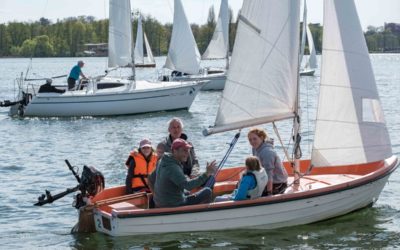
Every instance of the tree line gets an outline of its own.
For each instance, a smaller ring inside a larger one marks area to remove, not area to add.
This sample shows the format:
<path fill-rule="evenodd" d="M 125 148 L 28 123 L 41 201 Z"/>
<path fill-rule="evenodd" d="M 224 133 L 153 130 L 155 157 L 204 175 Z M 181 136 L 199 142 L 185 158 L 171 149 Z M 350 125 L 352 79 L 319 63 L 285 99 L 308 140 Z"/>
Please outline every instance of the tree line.
<path fill-rule="evenodd" d="M 45 18 L 40 18 L 40 20 L 35 22 L 10 22 L 6 24 L 0 24 L 0 57 L 68 57 L 83 56 L 84 44 L 89 43 L 107 43 L 108 39 L 108 19 L 98 20 L 91 16 L 80 16 L 67 18 L 53 23 L 49 20 Z M 172 24 L 162 24 L 151 16 L 144 16 L 143 21 L 144 28 L 151 46 L 155 55 L 165 55 L 167 54 L 172 31 Z M 400 32 L 396 33 L 382 27 L 376 27 L 370 26 L 365 34 L 368 47 L 370 52 L 382 52 L 395 51 L 400 52 Z M 216 22 L 216 16 L 213 8 L 210 8 L 208 15 L 207 23 L 203 25 L 192 24 L 191 27 L 199 49 L 201 53 L 205 51 L 212 37 Z M 321 53 L 322 45 L 322 26 L 318 24 L 312 24 L 310 28 L 313 35 L 317 52 Z M 230 10 L 231 14 L 230 31 L 230 48 L 232 50 L 236 33 L 237 23 L 233 23 L 232 10 Z M 136 18 L 132 27 L 134 36 L 136 36 L 137 22 Z"/>

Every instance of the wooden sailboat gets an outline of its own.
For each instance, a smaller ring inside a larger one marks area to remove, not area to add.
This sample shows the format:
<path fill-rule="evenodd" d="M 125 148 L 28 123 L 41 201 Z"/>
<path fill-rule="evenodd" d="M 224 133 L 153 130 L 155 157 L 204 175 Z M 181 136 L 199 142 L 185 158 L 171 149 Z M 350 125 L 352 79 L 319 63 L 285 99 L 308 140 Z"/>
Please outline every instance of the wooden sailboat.
<path fill-rule="evenodd" d="M 156 67 L 156 65 L 154 57 L 152 53 L 150 45 L 147 38 L 146 34 L 143 30 L 142 20 L 142 16 L 140 15 L 139 14 L 138 22 L 136 39 L 134 51 L 135 61 L 135 67 Z M 147 56 L 145 60 L 143 46 L 143 40 L 145 45 Z"/>
<path fill-rule="evenodd" d="M 200 65 L 201 57 L 190 26 L 185 13 L 181 0 L 174 0 L 174 19 L 170 45 L 166 61 L 164 68 L 168 69 L 173 72 L 169 75 L 164 75 L 160 78 L 164 81 L 187 81 L 202 80 L 209 81 L 203 87 L 204 89 L 211 90 L 222 90 L 225 83 L 226 77 L 226 72 L 220 72 L 212 74 L 205 69 L 202 69 Z"/>
<path fill-rule="evenodd" d="M 297 159 L 295 163 L 303 176 L 291 175 L 288 183 L 301 182 L 291 186 L 283 194 L 242 201 L 228 201 L 172 208 L 148 208 L 148 194 L 124 195 L 124 186 L 107 189 L 95 196 L 82 211 L 93 211 L 96 230 L 114 236 L 175 232 L 226 230 L 242 228 L 267 229 L 306 224 L 342 215 L 370 205 L 376 202 L 390 175 L 397 168 L 398 160 L 392 153 L 388 132 L 385 124 L 373 73 L 366 45 L 358 18 L 354 2 L 350 0 L 324 0 L 324 30 L 322 76 L 314 143 L 311 159 Z M 239 20 L 237 36 L 228 77 L 214 127 L 207 130 L 209 134 L 244 128 L 285 119 L 294 119 L 294 125 L 298 126 L 298 64 L 299 46 L 297 42 L 300 1 L 284 0 L 244 1 Z M 215 195 L 232 192 L 236 185 L 243 167 L 234 167 L 221 170 L 216 177 Z M 287 171 L 292 171 L 292 162 L 284 162 Z M 300 130 L 295 128 L 295 137 Z M 272 24 L 266 20 L 276 20 Z M 253 50 L 243 51 L 245 47 Z"/>
<path fill-rule="evenodd" d="M 110 0 L 109 45 L 108 68 L 117 68 L 129 65 L 132 69 L 132 73 L 133 77 L 127 78 L 115 78 L 107 76 L 96 79 L 92 79 L 86 86 L 78 86 L 77 90 L 71 91 L 67 91 L 61 94 L 57 93 L 38 93 L 32 88 L 24 88 L 22 79 L 19 101 L 10 108 L 10 115 L 29 116 L 101 116 L 124 115 L 169 110 L 188 109 L 191 105 L 204 82 L 153 82 L 141 80 L 135 80 L 135 72 L 134 61 L 132 56 L 131 11 L 130 0 Z M 113 88 L 97 88 L 101 85 L 113 86 Z"/>
<path fill-rule="evenodd" d="M 301 53 L 300 60 L 300 76 L 313 76 L 315 73 L 316 68 L 318 67 L 317 63 L 316 52 L 313 38 L 307 19 L 307 7 L 306 0 L 304 0 L 304 4 L 303 25 L 303 29 L 301 45 L 300 52 Z M 304 58 L 305 48 L 305 38 L 307 38 L 309 51 L 309 55 L 308 58 Z"/>

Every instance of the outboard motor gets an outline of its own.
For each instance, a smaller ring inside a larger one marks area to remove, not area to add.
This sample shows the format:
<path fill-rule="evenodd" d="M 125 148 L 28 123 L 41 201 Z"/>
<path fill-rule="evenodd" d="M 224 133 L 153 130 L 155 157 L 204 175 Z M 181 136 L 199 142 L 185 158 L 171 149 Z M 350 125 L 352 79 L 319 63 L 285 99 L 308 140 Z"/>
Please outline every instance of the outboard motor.
<path fill-rule="evenodd" d="M 66 195 L 74 192 L 81 191 L 75 195 L 75 199 L 73 203 L 73 206 L 78 209 L 86 204 L 87 199 L 94 196 L 104 190 L 105 182 L 103 174 L 99 171 L 93 167 L 84 166 L 82 172 L 81 177 L 79 177 L 74 168 L 70 165 L 69 160 L 65 160 L 66 163 L 76 179 L 79 183 L 76 187 L 68 188 L 63 192 L 55 195 L 51 195 L 50 191 L 46 190 L 45 189 L 45 193 L 38 197 L 38 202 L 33 205 L 40 206 L 50 203 L 65 196 Z"/>
<path fill-rule="evenodd" d="M 93 197 L 104 189 L 105 184 L 104 177 L 101 172 L 96 169 L 93 167 L 89 167 L 85 165 L 83 168 L 82 174 L 80 180 L 80 193 L 79 193 L 75 196 L 75 200 L 73 204 L 74 207 L 78 209 L 81 207 L 86 205 L 86 201 L 88 197 Z"/>

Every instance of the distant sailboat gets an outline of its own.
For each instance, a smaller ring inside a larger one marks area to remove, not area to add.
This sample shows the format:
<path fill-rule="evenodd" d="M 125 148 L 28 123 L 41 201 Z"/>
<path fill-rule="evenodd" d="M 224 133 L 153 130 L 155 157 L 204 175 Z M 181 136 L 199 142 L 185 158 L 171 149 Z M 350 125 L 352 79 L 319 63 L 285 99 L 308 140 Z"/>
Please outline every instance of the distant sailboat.
<path fill-rule="evenodd" d="M 134 114 L 167 110 L 188 109 L 202 86 L 205 82 L 161 82 L 139 81 L 135 80 L 135 72 L 134 61 L 132 57 L 132 29 L 130 0 L 110 0 L 109 43 L 109 48 L 108 65 L 110 69 L 123 67 L 129 65 L 132 69 L 132 78 L 123 78 L 119 77 L 115 78 L 106 76 L 99 79 L 93 79 L 85 86 L 78 85 L 77 90 L 71 91 L 67 91 L 61 94 L 57 93 L 38 93 L 34 90 L 30 93 L 26 93 L 22 82 L 18 100 L 23 100 L 15 103 L 10 110 L 10 115 L 29 116 L 106 116 Z M 113 86 L 113 88 L 104 88 L 100 89 L 97 87 L 105 85 Z"/>
<path fill-rule="evenodd" d="M 150 45 L 147 38 L 146 34 L 143 30 L 142 20 L 142 16 L 140 15 L 139 14 L 138 22 L 136 39 L 134 51 L 135 63 L 135 67 L 154 67 L 156 66 L 154 57 L 153 56 Z M 143 44 L 143 40 L 144 38 L 144 43 L 146 50 L 147 56 L 145 60 L 144 53 Z"/>
<path fill-rule="evenodd" d="M 226 59 L 226 64 L 225 71 L 229 66 L 229 11 L 228 0 L 221 0 L 220 10 L 217 22 L 216 27 L 211 40 L 206 50 L 203 54 L 202 57 L 203 60 L 212 59 Z"/>
<path fill-rule="evenodd" d="M 303 26 L 302 40 L 300 52 L 301 53 L 300 62 L 300 75 L 303 76 L 313 76 L 318 66 L 317 63 L 316 52 L 313 37 L 307 21 L 307 9 L 306 0 L 304 0 L 304 5 Z M 308 60 L 304 60 L 305 44 L 305 38 L 307 38 L 309 51 L 309 55 L 307 59 Z"/>
<path fill-rule="evenodd" d="M 174 16 L 173 27 L 169 50 L 164 68 L 172 70 L 171 75 L 166 75 L 162 76 L 162 80 L 167 81 L 171 80 L 176 81 L 182 81 L 205 80 L 209 82 L 204 85 L 203 90 L 219 90 L 223 89 L 226 80 L 226 76 L 225 72 L 210 74 L 205 70 L 201 69 L 200 65 L 201 57 L 191 29 L 182 5 L 181 0 L 174 0 Z"/>

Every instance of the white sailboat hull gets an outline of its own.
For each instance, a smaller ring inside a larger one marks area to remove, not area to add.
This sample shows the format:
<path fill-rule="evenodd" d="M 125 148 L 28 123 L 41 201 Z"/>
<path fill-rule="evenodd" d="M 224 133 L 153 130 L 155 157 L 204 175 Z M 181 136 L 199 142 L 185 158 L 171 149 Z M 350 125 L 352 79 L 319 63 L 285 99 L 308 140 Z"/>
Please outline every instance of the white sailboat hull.
<path fill-rule="evenodd" d="M 205 83 L 201 90 L 223 90 L 225 86 L 226 78 L 226 72 L 222 73 L 211 74 L 201 75 L 190 75 L 186 76 L 174 77 L 171 79 L 174 81 L 207 81 L 209 82 Z"/>
<path fill-rule="evenodd" d="M 302 69 L 300 72 L 300 76 L 314 76 L 315 72 L 315 69 Z"/>
<path fill-rule="evenodd" d="M 132 212 L 132 214 L 120 216 L 114 209 L 111 214 L 98 209 L 94 209 L 94 218 L 97 231 L 114 236 L 125 236 L 129 235 L 163 233 L 202 231 L 212 231 L 251 228 L 258 229 L 270 229 L 311 223 L 339 216 L 365 207 L 373 203 L 377 200 L 389 177 L 391 172 L 396 169 L 397 161 L 396 156 L 387 160 L 389 165 L 386 171 L 372 175 L 366 175 L 354 181 L 328 187 L 318 188 L 311 190 L 260 198 L 256 200 L 235 202 L 230 201 L 219 203 L 191 206 L 185 211 L 184 207 L 172 209 L 164 209 L 160 212 L 155 210 L 153 214 L 149 213 Z M 318 187 L 318 182 L 311 181 L 308 185 Z"/>
<path fill-rule="evenodd" d="M 63 94 L 46 93 L 35 95 L 26 107 L 24 111 L 24 116 L 42 116 L 46 117 L 51 116 L 99 116 L 122 115 L 182 109 L 188 109 L 191 105 L 195 97 L 203 84 L 198 82 L 182 83 L 177 82 L 163 83 L 154 83 L 142 81 L 137 81 L 135 89 L 129 89 L 129 85 L 110 89 L 98 90 L 94 92 L 92 90 L 88 91 L 84 90 L 67 92 Z"/>

